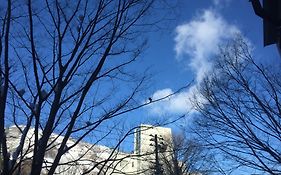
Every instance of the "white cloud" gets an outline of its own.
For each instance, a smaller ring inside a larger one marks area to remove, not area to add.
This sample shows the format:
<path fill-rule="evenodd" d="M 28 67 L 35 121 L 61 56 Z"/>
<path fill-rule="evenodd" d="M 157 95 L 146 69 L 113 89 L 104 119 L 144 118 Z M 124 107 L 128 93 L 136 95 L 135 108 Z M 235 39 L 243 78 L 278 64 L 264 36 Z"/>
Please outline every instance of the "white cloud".
<path fill-rule="evenodd" d="M 227 39 L 232 38 L 234 34 L 239 33 L 239 30 L 234 26 L 229 24 L 220 16 L 211 10 L 206 10 L 202 12 L 202 16 L 196 17 L 195 19 L 188 23 L 181 25 L 176 28 L 176 32 L 175 43 L 176 41 L 175 50 L 178 58 L 186 55 L 190 56 L 189 62 L 189 66 L 195 73 L 197 82 L 201 82 L 201 81 L 205 74 L 209 71 L 212 66 L 211 64 L 210 57 L 215 54 L 218 50 L 218 46 L 223 43 Z"/>
<path fill-rule="evenodd" d="M 187 104 L 188 104 L 187 100 L 189 100 L 183 95 L 177 94 L 175 95 L 174 95 L 154 104 L 150 105 L 150 109 L 152 113 L 157 114 L 163 114 L 168 113 L 171 111 L 173 111 L 173 113 L 183 113 L 187 111 Z M 152 97 L 152 99 L 158 99 L 166 97 L 171 94 L 173 93 L 172 89 L 167 88 L 155 92 Z"/>
<path fill-rule="evenodd" d="M 191 110 L 192 106 L 190 102 L 190 98 L 194 96 L 197 92 L 196 88 L 199 83 L 204 79 L 205 75 L 212 70 L 212 62 L 211 57 L 218 53 L 218 47 L 228 40 L 232 38 L 236 35 L 240 33 L 239 29 L 235 26 L 227 23 L 221 16 L 212 10 L 204 10 L 201 15 L 196 17 L 188 23 L 183 24 L 176 27 L 175 47 L 176 57 L 180 62 L 188 62 L 188 68 L 194 72 L 195 78 L 195 84 L 186 91 L 177 94 L 169 99 L 154 104 L 150 106 L 151 111 L 156 114 L 170 113 L 175 114 L 187 112 Z M 172 89 L 164 89 L 157 91 L 153 94 L 154 99 L 156 99 L 162 95 L 172 94 Z"/>
<path fill-rule="evenodd" d="M 168 88 L 156 91 L 152 96 L 151 98 L 154 100 L 160 99 L 166 97 L 165 99 L 147 106 L 151 114 L 157 115 L 160 116 L 164 116 L 168 114 L 172 114 L 179 115 L 187 113 L 191 113 L 195 112 L 195 111 L 192 106 L 192 99 L 196 96 L 197 99 L 198 97 L 200 101 L 205 101 L 202 97 L 197 95 L 197 90 L 196 86 L 191 86 L 190 88 L 185 91 L 178 93 L 174 94 L 176 95 L 168 96 L 174 93 L 172 89 Z"/>
<path fill-rule="evenodd" d="M 198 94 L 196 86 L 194 85 L 185 91 L 178 93 L 174 95 L 170 96 L 169 95 L 175 93 L 171 90 L 173 89 L 168 88 L 156 91 L 152 96 L 152 99 L 155 100 L 169 96 L 168 98 L 152 104 L 148 106 L 149 110 L 152 114 L 155 114 L 160 116 L 168 114 L 178 114 L 178 115 L 187 113 L 191 113 L 195 112 L 192 106 L 192 99 L 193 99 L 195 95 L 197 99 L 198 97 L 200 101 L 204 101 L 203 97 L 196 95 Z"/>

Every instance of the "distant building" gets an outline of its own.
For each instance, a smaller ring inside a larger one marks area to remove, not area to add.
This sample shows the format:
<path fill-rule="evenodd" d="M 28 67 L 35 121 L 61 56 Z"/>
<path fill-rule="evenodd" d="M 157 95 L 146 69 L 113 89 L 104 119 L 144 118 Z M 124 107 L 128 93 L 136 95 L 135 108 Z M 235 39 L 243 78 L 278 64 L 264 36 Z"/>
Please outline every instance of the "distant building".
<path fill-rule="evenodd" d="M 135 152 L 133 152 L 137 155 L 140 155 L 137 164 L 137 171 L 140 172 L 148 172 L 147 174 L 151 173 L 149 172 L 154 171 L 153 169 L 153 165 L 155 165 L 156 161 L 156 146 L 158 150 L 159 162 L 159 164 L 162 165 L 161 158 L 162 156 L 166 156 L 166 159 L 170 157 L 171 159 L 172 148 L 173 144 L 172 143 L 172 132 L 170 128 L 159 127 L 155 127 L 151 125 L 140 125 L 140 127 L 136 129 L 135 134 L 135 143 L 134 148 Z M 157 146 L 155 143 L 155 139 L 157 139 Z M 164 171 L 165 167 L 161 167 Z"/>
<path fill-rule="evenodd" d="M 105 174 L 111 174 L 115 175 L 122 174 L 130 175 L 141 174 L 151 174 L 151 173 L 156 162 L 156 146 L 159 154 L 159 162 L 161 165 L 161 156 L 169 157 L 172 143 L 172 133 L 170 128 L 159 127 L 155 127 L 151 125 L 141 125 L 135 130 L 134 147 L 134 152 L 130 154 L 129 153 L 119 152 L 105 146 L 97 145 L 92 145 L 88 143 L 82 142 L 79 143 L 62 156 L 60 163 L 56 171 L 56 173 L 64 175 L 79 175 L 89 171 L 91 175 L 97 174 L 100 170 Z M 52 146 L 45 154 L 44 167 L 41 174 L 47 174 L 48 170 L 48 166 L 52 164 L 63 137 L 56 134 L 52 134 L 49 141 Z M 24 159 L 21 170 L 21 175 L 29 174 L 32 154 L 33 135 L 34 131 L 30 129 L 27 135 L 24 146 Z M 11 153 L 14 151 L 19 144 L 21 133 L 17 127 L 13 126 L 9 128 L 8 127 L 6 132 L 7 136 L 7 142 L 8 148 Z M 70 146 L 77 141 L 71 138 L 66 145 Z M 158 141 L 155 142 L 155 137 Z M 10 158 L 12 159 L 12 153 Z M 157 145 L 154 144 L 157 142 Z"/>

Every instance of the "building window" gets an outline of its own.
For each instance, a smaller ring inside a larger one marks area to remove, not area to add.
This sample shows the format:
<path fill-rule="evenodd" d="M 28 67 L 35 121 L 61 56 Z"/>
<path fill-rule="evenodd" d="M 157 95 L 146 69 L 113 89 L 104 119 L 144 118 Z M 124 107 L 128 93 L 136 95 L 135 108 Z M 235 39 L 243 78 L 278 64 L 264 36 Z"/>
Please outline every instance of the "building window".
<path fill-rule="evenodd" d="M 132 167 L 134 167 L 134 162 L 132 162 Z"/>

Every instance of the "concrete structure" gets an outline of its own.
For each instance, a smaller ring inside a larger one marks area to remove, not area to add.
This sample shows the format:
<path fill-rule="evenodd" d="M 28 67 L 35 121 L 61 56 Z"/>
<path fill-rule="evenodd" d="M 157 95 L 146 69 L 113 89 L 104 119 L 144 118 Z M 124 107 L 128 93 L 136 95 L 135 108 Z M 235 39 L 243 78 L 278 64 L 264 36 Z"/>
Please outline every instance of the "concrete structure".
<path fill-rule="evenodd" d="M 172 140 L 172 133 L 170 128 L 159 127 L 155 127 L 151 125 L 140 125 L 140 127 L 136 129 L 135 136 L 135 141 L 134 150 L 136 155 L 139 155 L 140 159 L 138 159 L 137 166 L 137 171 L 140 172 L 149 172 L 153 171 L 152 166 L 156 164 L 157 155 L 155 154 L 158 154 L 159 164 L 161 164 L 161 157 L 164 156 L 169 159 L 171 159 L 171 155 L 173 147 Z"/>
<path fill-rule="evenodd" d="M 89 171 L 89 175 L 94 175 L 101 171 L 105 174 L 112 174 L 116 175 L 121 174 L 131 175 L 136 174 L 151 174 L 152 170 L 152 166 L 156 163 L 156 147 L 158 150 L 159 155 L 168 157 L 171 149 L 172 137 L 171 128 L 155 127 L 148 125 L 140 125 L 140 127 L 135 130 L 134 149 L 134 153 L 130 153 L 132 154 L 117 151 L 101 145 L 93 145 L 84 142 L 80 142 L 63 155 L 60 162 L 61 165 L 57 167 L 56 173 L 64 175 L 79 175 Z M 48 168 L 52 163 L 55 157 L 63 137 L 56 134 L 52 134 L 49 141 L 50 147 L 45 155 L 45 160 L 42 174 L 47 174 Z M 30 158 L 32 158 L 33 150 L 34 130 L 30 129 L 27 135 L 24 146 L 24 155 L 22 171 L 21 175 L 27 174 L 30 170 Z M 12 154 L 16 149 L 20 141 L 21 132 L 17 127 L 13 126 L 6 130 L 8 148 L 11 153 L 11 159 L 13 158 Z M 77 140 L 71 139 L 67 142 L 67 146 L 72 146 Z M 21 126 L 22 130 L 25 126 Z M 158 145 L 154 145 L 157 141 Z"/>

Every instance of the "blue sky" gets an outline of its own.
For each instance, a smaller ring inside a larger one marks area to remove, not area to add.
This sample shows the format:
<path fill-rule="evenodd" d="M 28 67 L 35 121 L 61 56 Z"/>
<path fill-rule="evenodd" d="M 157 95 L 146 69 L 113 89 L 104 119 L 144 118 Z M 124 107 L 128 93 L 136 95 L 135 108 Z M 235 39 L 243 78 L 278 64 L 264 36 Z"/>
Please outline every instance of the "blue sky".
<path fill-rule="evenodd" d="M 191 94 L 196 94 L 196 86 L 209 71 L 212 71 L 212 58 L 216 55 L 218 47 L 239 34 L 248 40 L 254 49 L 255 58 L 265 62 L 273 62 L 280 59 L 275 45 L 263 47 L 263 41 L 262 20 L 255 15 L 249 0 L 198 0 L 194 1 L 188 0 L 178 0 L 178 5 L 173 9 L 177 17 L 161 30 L 156 32 L 151 32 L 147 34 L 148 40 L 148 47 L 142 55 L 141 60 L 131 68 L 141 72 L 149 68 L 152 78 L 144 92 L 138 102 L 145 103 L 150 96 L 154 100 L 172 93 L 194 80 L 193 84 L 187 89 L 163 101 L 155 103 L 145 107 L 118 117 L 111 122 L 115 124 L 118 123 L 117 129 L 123 127 L 125 121 L 126 127 L 136 126 L 142 123 L 149 124 L 154 124 L 158 122 L 168 122 L 173 120 L 184 114 L 188 113 L 186 117 L 177 122 L 168 125 L 175 132 L 179 132 L 181 126 L 186 126 L 192 123 L 192 111 L 190 103 Z M 126 138 L 124 145 L 124 149 L 128 151 L 133 149 L 133 136 Z M 111 133 L 114 134 L 102 142 L 107 145 L 112 141 L 114 146 L 116 133 Z M 107 126 L 100 129 L 107 131 Z"/>
<path fill-rule="evenodd" d="M 110 137 L 102 141 L 109 145 L 109 141 L 115 142 L 117 137 L 122 134 L 117 132 L 122 127 L 123 121 L 126 120 L 128 125 L 137 125 L 141 123 L 154 123 L 158 121 L 169 121 L 189 112 L 191 113 L 179 122 L 172 123 L 170 126 L 176 132 L 179 125 L 186 125 L 190 123 L 192 112 L 192 108 L 190 102 L 191 95 L 196 94 L 196 85 L 201 82 L 205 75 L 212 71 L 212 58 L 218 53 L 218 46 L 222 45 L 228 40 L 233 38 L 238 34 L 246 38 L 254 48 L 255 58 L 265 62 L 273 62 L 278 59 L 280 59 L 275 46 L 263 47 L 262 28 L 262 20 L 255 15 L 249 1 L 243 0 L 166 0 L 169 2 L 178 2 L 172 9 L 162 9 L 163 14 L 171 14 L 172 21 L 163 21 L 163 25 L 161 29 L 157 31 L 152 31 L 144 34 L 148 39 L 148 46 L 142 56 L 142 60 L 130 68 L 141 72 L 149 68 L 152 78 L 148 85 L 149 86 L 141 97 L 138 102 L 145 103 L 150 96 L 154 100 L 170 94 L 194 80 L 191 86 L 177 94 L 160 102 L 154 103 L 146 107 L 118 117 L 108 123 L 113 125 L 117 123 L 116 130 L 112 130 Z M 95 130 L 95 135 L 109 131 L 105 121 L 105 125 L 100 126 L 101 131 Z M 124 143 L 132 147 L 132 136 Z M 128 90 L 128 87 L 122 87 L 116 91 Z M 89 99 L 94 98 L 90 94 Z M 114 99 L 121 100 L 116 98 L 112 96 Z M 15 31 L 21 29 L 14 29 Z"/>
<path fill-rule="evenodd" d="M 218 47 L 239 34 L 249 41 L 253 49 L 254 58 L 264 62 L 273 62 L 280 59 L 275 45 L 263 47 L 263 41 L 262 20 L 255 15 L 249 0 L 198 0 L 194 1 L 188 0 L 181 0 L 180 5 L 175 10 L 180 14 L 175 21 L 168 26 L 168 30 L 161 32 L 156 32 L 149 35 L 149 47 L 144 54 L 142 64 L 149 66 L 153 75 L 153 82 L 147 93 L 152 99 L 156 99 L 172 93 L 183 86 L 184 86 L 194 79 L 194 82 L 191 87 L 162 102 L 156 103 L 135 112 L 128 114 L 131 123 L 153 123 L 156 121 L 168 121 L 174 119 L 184 113 L 191 111 L 185 118 L 178 122 L 169 125 L 175 133 L 179 131 L 179 126 L 190 124 L 192 119 L 192 111 L 189 101 L 191 94 L 196 93 L 196 86 L 208 72 L 212 72 L 212 58 L 216 55 Z M 129 144 L 132 150 L 132 137 L 126 140 L 125 145 Z M 237 174 L 245 174 L 245 172 L 237 172 Z"/>
<path fill-rule="evenodd" d="M 247 39 L 253 47 L 258 60 L 267 61 L 273 61 L 279 57 L 275 45 L 263 48 L 262 24 L 262 20 L 256 16 L 249 1 L 245 0 L 198 0 L 194 1 L 186 0 L 180 0 L 178 6 L 174 9 L 178 15 L 176 19 L 162 32 L 152 32 L 149 36 L 149 47 L 145 52 L 142 64 L 149 66 L 153 76 L 153 82 L 148 93 L 154 100 L 174 92 L 179 88 L 187 84 L 194 79 L 193 85 L 188 89 L 168 99 L 158 103 L 153 104 L 146 108 L 136 112 L 134 115 L 142 116 L 140 122 L 146 122 L 145 120 L 153 118 L 161 118 L 165 117 L 172 118 L 191 110 L 191 106 L 189 100 L 192 94 L 196 93 L 196 86 L 208 72 L 212 71 L 212 58 L 217 52 L 218 46 L 223 44 L 237 35 L 241 35 Z"/>

